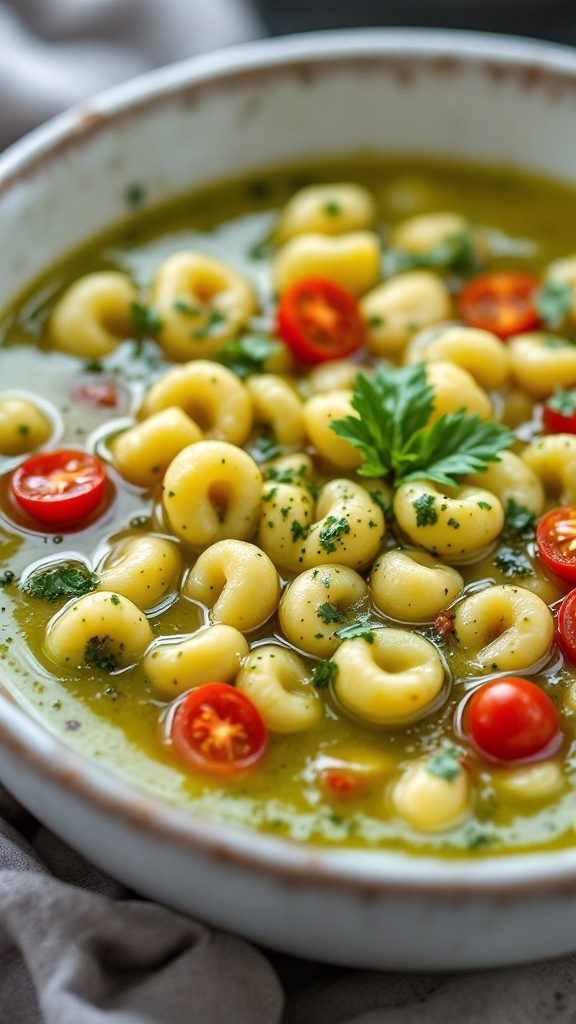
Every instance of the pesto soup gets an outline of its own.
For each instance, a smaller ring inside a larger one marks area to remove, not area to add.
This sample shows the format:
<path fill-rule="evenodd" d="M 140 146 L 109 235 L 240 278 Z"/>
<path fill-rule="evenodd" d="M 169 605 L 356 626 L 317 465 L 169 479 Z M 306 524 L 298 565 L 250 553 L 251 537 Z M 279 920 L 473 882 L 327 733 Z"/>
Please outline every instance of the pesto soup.
<path fill-rule="evenodd" d="M 13 697 L 55 734 L 112 772 L 196 813 L 308 842 L 474 856 L 572 845 L 576 810 L 576 291 L 576 192 L 509 172 L 408 162 L 325 166 L 223 185 L 160 210 L 147 210 L 145 183 L 128 183 L 126 223 L 53 269 L 0 318 L 0 674 Z"/>

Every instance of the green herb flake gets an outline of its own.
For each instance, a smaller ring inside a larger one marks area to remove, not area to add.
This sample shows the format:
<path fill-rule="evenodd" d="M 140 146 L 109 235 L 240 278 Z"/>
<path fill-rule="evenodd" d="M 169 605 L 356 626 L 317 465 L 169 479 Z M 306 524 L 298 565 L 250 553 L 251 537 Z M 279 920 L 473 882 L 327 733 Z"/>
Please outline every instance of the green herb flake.
<path fill-rule="evenodd" d="M 477 506 L 482 509 L 488 511 L 492 510 L 492 505 L 484 501 L 477 501 Z"/>
<path fill-rule="evenodd" d="M 197 317 L 202 315 L 203 311 L 202 307 L 190 304 L 187 300 L 181 298 L 174 301 L 173 308 L 184 316 Z"/>
<path fill-rule="evenodd" d="M 508 530 L 520 536 L 524 539 L 532 539 L 535 535 L 537 517 L 535 513 L 525 506 L 518 503 L 513 499 L 509 497 L 505 509 L 505 525 Z"/>
<path fill-rule="evenodd" d="M 244 379 L 252 374 L 265 372 L 265 363 L 272 356 L 282 349 L 282 344 L 263 335 L 254 334 L 230 341 L 222 347 L 215 357 L 220 363 L 234 372 L 239 378 Z"/>
<path fill-rule="evenodd" d="M 368 621 L 364 620 L 347 625 L 336 631 L 336 635 L 342 640 L 356 638 L 363 638 L 368 644 L 373 644 L 374 640 L 374 633 Z"/>
<path fill-rule="evenodd" d="M 389 249 L 384 255 L 384 272 L 386 277 L 407 271 L 419 269 L 427 269 L 448 270 L 463 276 L 468 276 L 477 272 L 481 268 L 474 242 L 472 230 L 469 229 L 446 236 L 442 241 L 426 252 L 414 253 L 399 249 Z"/>
<path fill-rule="evenodd" d="M 308 532 L 308 528 L 300 523 L 298 520 L 294 520 L 291 524 L 291 529 L 292 537 L 294 541 L 301 539 L 306 539 Z"/>
<path fill-rule="evenodd" d="M 460 528 L 460 524 L 457 520 L 452 517 L 447 521 L 447 525 L 453 528 L 454 529 L 456 529 Z"/>
<path fill-rule="evenodd" d="M 119 598 L 116 594 L 112 594 L 110 598 L 111 603 L 116 606 L 119 606 L 121 602 Z"/>
<path fill-rule="evenodd" d="M 125 192 L 125 200 L 128 206 L 133 209 L 139 209 L 143 204 L 146 197 L 146 189 L 140 184 L 135 183 L 128 186 Z"/>
<path fill-rule="evenodd" d="M 69 565 L 57 565 L 31 575 L 23 586 L 23 590 L 32 597 L 36 597 L 49 602 L 53 602 L 63 597 L 80 597 L 95 590 L 100 581 L 98 576 L 84 567 L 77 567 Z"/>
<path fill-rule="evenodd" d="M 350 525 L 347 519 L 328 515 L 325 520 L 325 526 L 319 531 L 319 538 L 321 546 L 327 553 L 331 553 L 337 550 L 337 544 L 342 542 L 342 536 L 350 533 Z"/>
<path fill-rule="evenodd" d="M 364 461 L 358 470 L 359 475 L 373 477 L 388 477 L 396 484 L 425 477 L 445 486 L 456 486 L 459 478 L 468 474 L 483 472 L 489 463 L 500 461 L 498 454 L 516 441 L 513 432 L 493 421 L 485 421 L 463 409 L 457 412 L 444 414 L 428 427 L 434 408 L 434 390 L 427 380 L 425 363 L 411 367 L 384 367 L 379 369 L 371 380 L 361 373 L 357 375 L 352 405 L 358 415 L 335 420 L 330 425 L 337 435 L 346 439 L 361 452 Z"/>
<path fill-rule="evenodd" d="M 150 307 L 133 301 L 130 306 L 130 318 L 134 332 L 135 340 L 140 341 L 148 337 L 152 337 L 158 333 L 162 328 L 162 324 L 154 310 Z"/>
<path fill-rule="evenodd" d="M 327 688 L 330 684 L 334 682 L 338 674 L 338 667 L 336 663 L 332 661 L 323 660 L 316 665 L 313 671 L 311 679 L 312 685 L 318 689 L 322 689 Z"/>
<path fill-rule="evenodd" d="M 319 606 L 316 611 L 317 616 L 323 620 L 325 624 L 331 624 L 341 622 L 343 621 L 344 617 L 342 612 L 329 602 L 326 602 Z"/>
<path fill-rule="evenodd" d="M 23 436 L 27 436 L 30 432 L 30 426 L 26 424 L 20 424 L 17 429 L 18 433 Z"/>
<path fill-rule="evenodd" d="M 498 553 L 493 561 L 494 566 L 498 568 L 503 575 L 508 578 L 518 578 L 530 576 L 534 577 L 535 573 L 530 561 L 524 552 L 512 546 L 503 545 L 499 548 Z"/>
<path fill-rule="evenodd" d="M 435 497 L 430 494 L 423 494 L 416 498 L 412 503 L 416 513 L 416 527 L 423 527 L 429 525 L 434 525 L 438 519 L 438 515 L 434 507 L 435 503 Z"/>
<path fill-rule="evenodd" d="M 544 327 L 550 330 L 556 330 L 560 328 L 566 319 L 574 301 L 574 290 L 571 284 L 565 281 L 549 280 L 539 290 L 536 297 L 536 307 Z"/>
<path fill-rule="evenodd" d="M 450 782 L 454 781 L 461 772 L 460 755 L 459 751 L 452 747 L 447 747 L 439 753 L 428 762 L 426 767 L 428 772 L 433 775 Z"/>
<path fill-rule="evenodd" d="M 206 322 L 203 326 L 192 331 L 191 337 L 197 340 L 201 340 L 216 336 L 221 333 L 220 329 L 222 324 L 226 322 L 227 318 L 226 314 L 222 311 L 216 308 L 211 308 L 208 314 Z"/>
<path fill-rule="evenodd" d="M 327 200 L 323 206 L 324 212 L 331 216 L 338 216 L 341 212 L 341 206 L 337 201 L 333 200 Z"/>
<path fill-rule="evenodd" d="M 89 639 L 85 647 L 84 658 L 86 665 L 95 668 L 100 669 L 108 673 L 114 672 L 118 667 L 118 652 L 112 649 L 110 645 L 111 638 L 107 635 L 101 637 L 96 635 Z"/>

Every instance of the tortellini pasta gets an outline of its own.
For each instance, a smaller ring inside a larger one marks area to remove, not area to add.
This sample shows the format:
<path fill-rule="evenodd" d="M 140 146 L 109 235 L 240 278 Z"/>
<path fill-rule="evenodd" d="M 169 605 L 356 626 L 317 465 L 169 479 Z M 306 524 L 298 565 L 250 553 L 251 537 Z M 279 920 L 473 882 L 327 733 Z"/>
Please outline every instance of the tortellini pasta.
<path fill-rule="evenodd" d="M 454 612 L 454 627 L 458 638 L 460 651 L 464 651 L 471 667 L 481 673 L 504 671 L 520 672 L 538 665 L 550 650 L 554 635 L 554 621 L 550 610 L 541 598 L 523 587 L 511 585 L 489 587 L 469 595 L 456 606 Z"/>
<path fill-rule="evenodd" d="M 315 395 L 304 404 L 303 413 L 303 420 L 308 437 L 320 455 L 337 468 L 351 470 L 359 468 L 362 462 L 361 453 L 346 439 L 338 436 L 331 427 L 332 422 L 348 416 L 357 416 L 351 404 L 354 391 L 344 390 L 334 390 L 326 393 Z"/>
<path fill-rule="evenodd" d="M 398 524 L 411 541 L 444 558 L 450 563 L 471 561 L 480 556 L 501 533 L 504 523 L 504 511 L 498 498 L 491 492 L 475 486 L 461 486 L 440 489 L 431 481 L 415 481 L 401 484 L 394 495 L 394 511 Z"/>
<path fill-rule="evenodd" d="M 204 435 L 196 423 L 178 406 L 171 406 L 151 415 L 146 419 L 112 437 L 108 443 L 114 464 L 123 479 L 130 483 L 143 487 L 152 487 L 161 480 L 172 459 L 185 447 L 203 439 Z"/>
<path fill-rule="evenodd" d="M 214 441 L 202 441 L 184 448 L 170 463 L 164 478 L 162 501 L 167 519 L 176 536 L 193 549 L 203 549 L 217 541 L 225 539 L 248 540 L 254 534 L 261 505 L 262 479 L 258 466 L 246 452 L 229 443 Z"/>
<path fill-rule="evenodd" d="M 360 304 L 362 315 L 366 325 L 369 350 L 378 357 L 394 357 L 401 354 L 413 335 L 424 327 L 447 320 L 452 314 L 452 301 L 446 285 L 437 274 L 424 270 L 414 270 L 399 274 L 375 288 L 363 297 Z"/>
<path fill-rule="evenodd" d="M 472 794 L 472 788 L 469 773 L 463 765 L 459 766 L 448 777 L 434 769 L 434 760 L 430 759 L 417 761 L 408 766 L 393 788 L 391 796 L 392 805 L 396 814 L 420 832 L 433 832 L 447 830 L 464 817 L 469 807 Z"/>
<path fill-rule="evenodd" d="M 255 420 L 270 426 L 273 435 L 280 445 L 301 447 L 306 439 L 303 418 L 303 403 L 295 390 L 286 380 L 271 374 L 263 374 L 249 379 L 247 389 L 252 399 L 254 406 Z"/>
<path fill-rule="evenodd" d="M 289 201 L 284 208 L 274 232 L 274 237 L 277 244 L 282 244 L 294 236 L 310 232 L 331 235 L 338 235 L 348 232 L 372 227 L 376 218 L 376 203 L 366 188 L 355 183 L 344 183 L 310 185 L 299 190 Z"/>
<path fill-rule="evenodd" d="M 318 694 L 311 685 L 303 662 L 294 652 L 278 644 L 264 644 L 253 649 L 236 678 L 236 687 L 249 696 L 262 715 L 267 726 L 273 733 L 290 734 L 308 730 L 317 726 L 323 715 L 323 708 Z"/>
<path fill-rule="evenodd" d="M 134 326 L 131 315 L 138 298 L 135 287 L 125 274 L 114 271 L 103 271 L 90 274 L 78 279 L 66 290 L 53 310 L 48 327 L 50 342 L 55 348 L 68 353 L 90 359 L 97 359 L 110 353 L 120 341 L 134 333 Z"/>
<path fill-rule="evenodd" d="M 99 589 L 114 592 L 128 599 L 139 608 L 146 611 L 154 608 L 173 592 L 178 585 L 182 570 L 182 559 L 178 545 L 166 537 L 148 535 L 140 537 L 128 537 L 114 544 L 99 570 Z"/>
<path fill-rule="evenodd" d="M 549 397 L 558 387 L 569 389 L 576 386 L 576 349 L 570 340 L 540 331 L 536 331 L 517 335 L 509 340 L 509 348 L 513 378 L 530 395 L 538 399 Z"/>
<path fill-rule="evenodd" d="M 225 341 L 236 336 L 240 329 L 257 311 L 256 297 L 251 283 L 242 275 L 223 262 L 199 251 L 191 250 L 173 253 L 159 267 L 153 284 L 152 303 L 158 314 L 160 324 L 158 338 L 168 358 L 178 361 L 208 358 L 217 353 Z"/>
<path fill-rule="evenodd" d="M 488 390 L 502 387 L 508 381 L 510 374 L 510 357 L 506 345 L 495 335 L 488 331 L 456 324 L 449 324 L 424 330 L 413 337 L 405 353 L 405 364 L 412 365 L 423 360 L 430 361 L 445 360 L 453 363 L 469 373 L 481 388 Z"/>
<path fill-rule="evenodd" d="M 140 412 L 141 417 L 146 417 L 172 406 L 176 406 L 184 410 L 202 432 L 205 438 L 212 440 L 226 441 L 234 445 L 242 445 L 246 440 L 252 427 L 253 415 L 252 401 L 248 390 L 235 374 L 226 368 L 208 360 L 199 359 L 169 370 L 151 386 L 147 393 Z"/>
<path fill-rule="evenodd" d="M 439 700 L 445 681 L 445 670 L 435 646 L 419 634 L 391 627 L 374 630 L 370 643 L 364 638 L 345 639 L 332 657 L 337 669 L 333 686 L 336 697 L 342 708 L 353 716 L 375 725 L 394 725 L 417 719 Z"/>
<path fill-rule="evenodd" d="M 315 232 L 301 233 L 287 241 L 275 257 L 272 268 L 273 285 L 280 295 L 290 286 L 303 278 L 312 276 L 328 278 L 356 295 L 360 295 L 376 285 L 380 275 L 380 245 L 378 237 L 373 231 L 350 231 L 340 236 L 332 237 Z"/>
<path fill-rule="evenodd" d="M 280 625 L 286 637 L 296 648 L 321 658 L 330 657 L 340 643 L 338 630 L 348 623 L 353 624 L 366 605 L 368 586 L 359 574 L 345 565 L 333 564 L 307 570 L 296 577 L 283 594 L 279 609 Z"/>
<path fill-rule="evenodd" d="M 170 700 L 182 693 L 216 679 L 222 682 L 232 682 L 240 669 L 243 660 L 248 655 L 249 649 L 248 643 L 240 631 L 226 624 L 215 624 L 199 631 L 191 636 L 159 641 L 150 647 L 143 661 L 143 671 L 154 691 Z"/>
<path fill-rule="evenodd" d="M 76 670 L 88 667 L 104 669 L 109 672 L 125 668 L 139 661 L 154 638 L 152 630 L 145 615 L 133 602 L 110 591 L 101 591 L 85 595 L 67 605 L 52 620 L 46 633 L 45 650 L 49 658 L 62 668 Z"/>
<path fill-rule="evenodd" d="M 209 610 L 212 623 L 224 623 L 244 632 L 252 630 L 264 623 L 276 610 L 280 596 L 280 585 L 277 571 L 268 556 L 256 546 L 244 541 L 227 539 L 213 544 L 199 556 L 187 577 L 183 590 L 184 596 L 204 604 Z"/>
<path fill-rule="evenodd" d="M 563 504 L 570 504 L 576 502 L 576 436 L 569 434 L 557 434 L 544 437 L 527 446 L 521 454 L 521 459 L 527 467 L 539 480 L 546 493 Z"/>
<path fill-rule="evenodd" d="M 10 395 L 0 395 L 0 456 L 13 456 L 26 453 L 43 444 L 48 440 L 53 430 L 53 426 L 49 419 L 38 405 L 26 396 Z"/>
<path fill-rule="evenodd" d="M 393 619 L 409 623 L 432 621 L 437 615 L 457 598 L 463 588 L 463 580 L 455 568 L 444 564 L 425 552 L 413 549 L 394 549 L 384 553 L 373 565 L 369 579 L 370 592 L 375 605 L 379 610 Z"/>
<path fill-rule="evenodd" d="M 392 232 L 391 241 L 392 247 L 414 254 L 424 254 L 428 253 L 449 241 L 464 236 L 470 236 L 478 249 L 480 245 L 480 240 L 477 233 L 473 231 L 470 221 L 460 214 L 453 212 L 433 212 L 414 216 L 402 222 Z"/>

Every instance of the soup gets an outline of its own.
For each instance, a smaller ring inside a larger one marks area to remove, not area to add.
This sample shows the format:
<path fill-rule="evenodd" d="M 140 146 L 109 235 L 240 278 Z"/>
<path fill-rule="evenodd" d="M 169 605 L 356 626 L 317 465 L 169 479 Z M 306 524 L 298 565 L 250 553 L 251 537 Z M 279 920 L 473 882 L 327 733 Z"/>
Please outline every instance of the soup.
<path fill-rule="evenodd" d="M 2 600 L 0 631 L 3 681 L 11 694 L 48 728 L 111 771 L 197 813 L 310 842 L 471 855 L 570 845 L 573 841 L 575 672 L 576 480 L 576 262 L 570 228 L 576 195 L 566 188 L 504 172 L 415 164 L 333 166 L 229 184 L 147 213 L 145 191 L 136 182 L 126 198 L 138 215 L 56 268 L 3 315 L 0 404 Z"/>

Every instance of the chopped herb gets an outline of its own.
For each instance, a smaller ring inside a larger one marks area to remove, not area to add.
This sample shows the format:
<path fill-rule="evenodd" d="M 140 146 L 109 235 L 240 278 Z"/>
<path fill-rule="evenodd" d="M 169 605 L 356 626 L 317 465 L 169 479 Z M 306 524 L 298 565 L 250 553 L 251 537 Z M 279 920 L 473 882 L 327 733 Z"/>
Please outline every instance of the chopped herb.
<path fill-rule="evenodd" d="M 441 242 L 426 252 L 416 253 L 398 249 L 389 249 L 384 255 L 384 271 L 386 276 L 394 275 L 398 273 L 416 269 L 445 269 L 464 276 L 476 273 L 480 268 L 480 264 L 474 245 L 473 233 L 469 230 L 446 236 Z"/>
<path fill-rule="evenodd" d="M 492 505 L 484 501 L 478 501 L 477 503 L 478 507 L 484 510 L 492 510 Z"/>
<path fill-rule="evenodd" d="M 115 594 L 112 594 L 110 598 L 111 603 L 116 606 L 120 605 L 120 601 L 119 597 Z"/>
<path fill-rule="evenodd" d="M 452 517 L 447 521 L 447 525 L 455 529 L 456 529 L 460 528 L 460 524 L 457 520 Z"/>
<path fill-rule="evenodd" d="M 215 307 L 209 311 L 206 323 L 203 326 L 192 331 L 192 338 L 199 340 L 216 336 L 221 332 L 218 328 L 226 321 L 227 317 L 225 313 Z"/>
<path fill-rule="evenodd" d="M 508 530 L 518 535 L 524 539 L 532 539 L 535 534 L 537 516 L 527 507 L 516 502 L 513 498 L 509 498 L 505 508 L 505 524 Z"/>
<path fill-rule="evenodd" d="M 267 181 L 257 180 L 247 184 L 246 190 L 248 198 L 255 200 L 262 200 L 268 198 L 270 194 L 271 188 L 270 184 Z"/>
<path fill-rule="evenodd" d="M 30 426 L 25 424 L 20 424 L 17 429 L 20 434 L 24 436 L 28 435 L 30 431 Z"/>
<path fill-rule="evenodd" d="M 301 539 L 306 539 L 308 532 L 308 528 L 300 523 L 298 520 L 294 520 L 291 524 L 291 529 L 292 537 L 294 541 Z"/>
<path fill-rule="evenodd" d="M 361 620 L 343 627 L 336 631 L 336 635 L 342 640 L 355 638 L 358 637 L 363 639 L 371 645 L 374 641 L 374 633 L 368 620 Z"/>
<path fill-rule="evenodd" d="M 576 411 L 576 389 L 564 390 L 559 388 L 547 399 L 545 404 L 551 409 L 569 417 L 573 415 Z"/>
<path fill-rule="evenodd" d="M 90 638 L 85 646 L 84 657 L 85 663 L 90 666 L 104 671 L 110 673 L 116 670 L 118 666 L 118 654 L 115 650 L 111 649 L 110 642 L 111 638 L 107 635 L 100 637 L 96 635 Z"/>
<path fill-rule="evenodd" d="M 564 322 L 574 302 L 574 288 L 569 282 L 550 280 L 541 287 L 536 296 L 536 307 L 545 328 L 551 330 L 557 330 Z"/>
<path fill-rule="evenodd" d="M 134 209 L 141 207 L 144 202 L 146 194 L 145 188 L 140 184 L 136 184 L 129 185 L 125 192 L 125 199 L 128 206 Z"/>
<path fill-rule="evenodd" d="M 256 243 L 249 248 L 247 254 L 248 258 L 254 261 L 260 261 L 268 258 L 272 252 L 272 245 L 268 242 L 259 242 L 261 243 Z"/>
<path fill-rule="evenodd" d="M 153 336 L 161 330 L 162 325 L 155 312 L 152 308 L 136 302 L 132 302 L 130 308 L 130 317 L 133 328 L 136 341 L 140 341 L 147 337 Z"/>
<path fill-rule="evenodd" d="M 360 416 L 347 416 L 332 422 L 331 427 L 337 435 L 344 438 L 361 451 L 364 461 L 358 471 L 359 475 L 374 477 L 390 477 L 395 484 L 424 477 L 447 486 L 456 485 L 460 476 L 484 471 L 489 463 L 499 461 L 499 453 L 515 441 L 514 434 L 494 421 L 485 421 L 463 409 L 457 412 L 444 414 L 429 426 L 434 407 L 434 390 L 427 380 L 425 363 L 411 367 L 388 367 L 379 369 L 371 380 L 362 374 L 357 375 L 352 406 Z"/>
<path fill-rule="evenodd" d="M 281 343 L 271 340 L 264 335 L 255 334 L 242 337 L 229 342 L 220 349 L 215 358 L 221 363 L 230 369 L 239 377 L 243 379 L 254 373 L 265 373 L 265 363 L 267 359 L 279 351 L 282 347 Z"/>
<path fill-rule="evenodd" d="M 386 497 L 384 493 L 376 488 L 369 488 L 368 492 L 372 500 L 379 506 L 383 513 L 386 520 L 390 520 L 394 519 L 394 514 L 393 505 L 386 501 Z"/>
<path fill-rule="evenodd" d="M 450 782 L 454 781 L 461 771 L 460 758 L 459 752 L 453 747 L 447 747 L 429 761 L 426 767 L 429 773 Z"/>
<path fill-rule="evenodd" d="M 325 624 L 329 624 L 341 622 L 343 621 L 344 617 L 343 613 L 332 604 L 328 602 L 326 602 L 318 607 L 316 612 L 317 616 L 323 620 Z"/>
<path fill-rule="evenodd" d="M 318 689 L 323 689 L 328 687 L 335 679 L 338 674 L 338 667 L 336 663 L 332 661 L 323 660 L 316 665 L 313 671 L 311 680 L 312 684 Z"/>
<path fill-rule="evenodd" d="M 337 543 L 341 543 L 343 535 L 350 533 L 350 525 L 347 519 L 328 515 L 325 520 L 325 526 L 319 531 L 319 538 L 321 546 L 328 554 L 337 550 Z"/>
<path fill-rule="evenodd" d="M 274 438 L 266 434 L 262 434 L 256 438 L 250 443 L 249 450 L 251 455 L 257 463 L 261 463 L 277 457 L 281 454 L 281 450 Z"/>
<path fill-rule="evenodd" d="M 298 469 L 289 468 L 280 470 L 275 467 L 267 467 L 264 474 L 264 480 L 274 480 L 280 483 L 302 483 L 308 472 L 308 468 L 305 463 Z"/>
<path fill-rule="evenodd" d="M 0 572 L 0 585 L 3 586 L 8 585 L 14 581 L 15 575 L 13 571 L 9 569 L 7 569 Z"/>
<path fill-rule="evenodd" d="M 499 549 L 493 563 L 505 577 L 517 577 L 536 576 L 530 561 L 524 552 L 514 547 L 503 545 Z"/>
<path fill-rule="evenodd" d="M 438 515 L 434 507 L 435 501 L 434 495 L 430 494 L 423 494 L 416 498 L 412 503 L 416 513 L 416 523 L 417 527 L 423 527 L 429 525 L 434 525 L 438 519 Z"/>
<path fill-rule="evenodd" d="M 52 603 L 62 597 L 79 597 L 95 590 L 100 581 L 98 576 L 84 567 L 79 567 L 68 565 L 57 565 L 31 575 L 23 586 L 24 591 L 33 597 L 39 598 Z"/>
<path fill-rule="evenodd" d="M 372 328 L 376 328 L 383 325 L 384 321 L 380 315 L 374 314 L 368 317 L 367 322 L 368 327 Z"/>
<path fill-rule="evenodd" d="M 192 305 L 184 299 L 176 299 L 173 304 L 173 308 L 177 311 L 186 316 L 197 317 L 202 315 L 203 311 L 202 307 Z"/>
<path fill-rule="evenodd" d="M 96 359 L 88 359 L 83 362 L 82 367 L 85 372 L 100 373 L 104 371 L 104 364 L 100 360 Z"/>
<path fill-rule="evenodd" d="M 337 216 L 341 211 L 341 206 L 337 201 L 333 200 L 329 200 L 324 203 L 324 212 L 331 216 Z"/>

